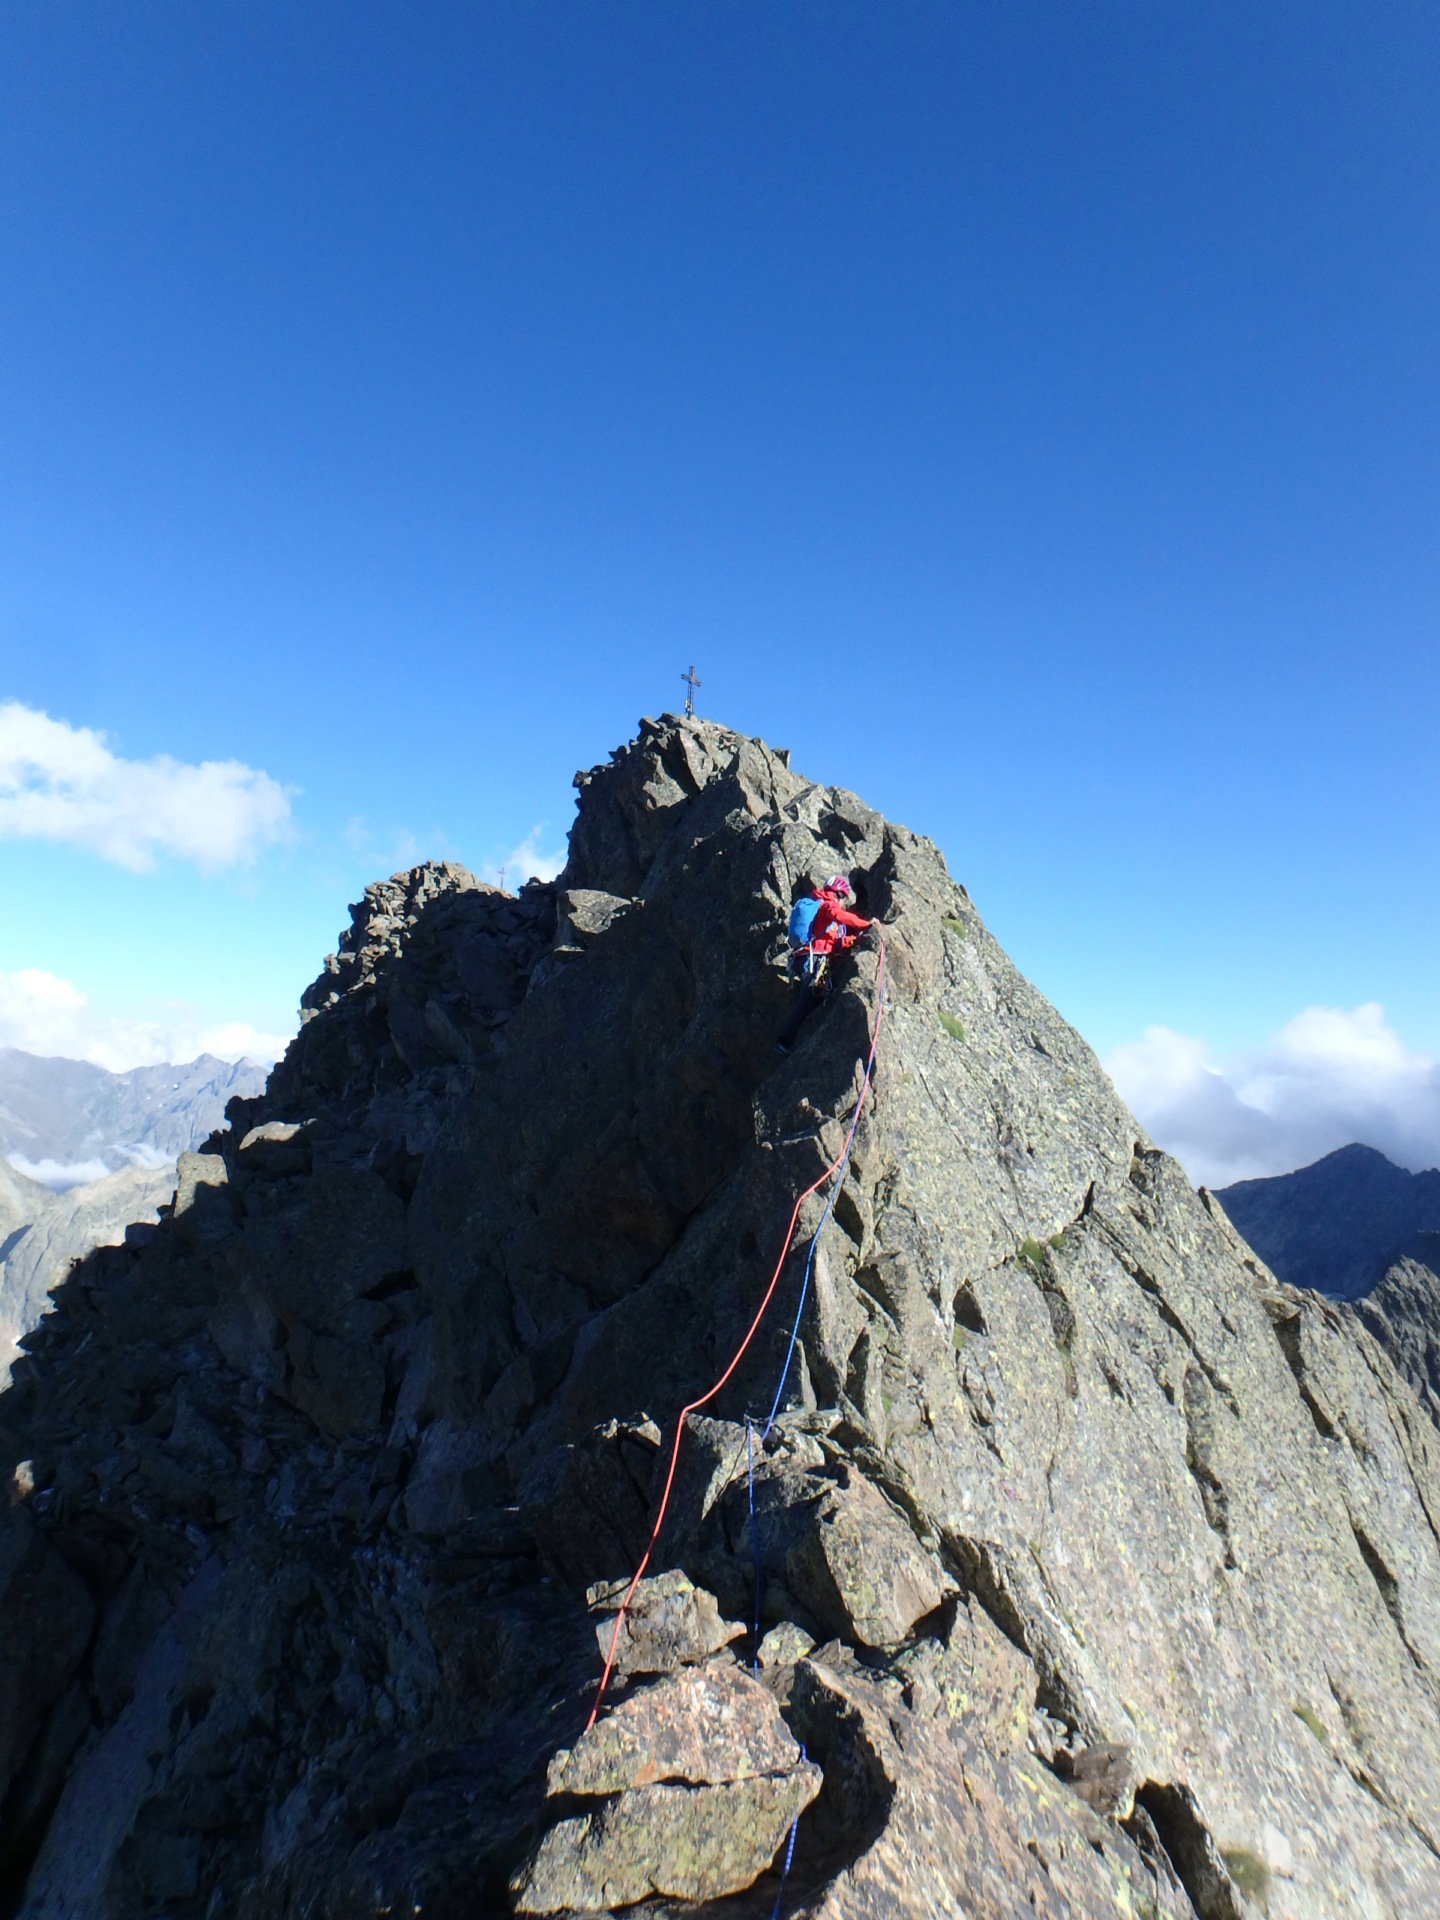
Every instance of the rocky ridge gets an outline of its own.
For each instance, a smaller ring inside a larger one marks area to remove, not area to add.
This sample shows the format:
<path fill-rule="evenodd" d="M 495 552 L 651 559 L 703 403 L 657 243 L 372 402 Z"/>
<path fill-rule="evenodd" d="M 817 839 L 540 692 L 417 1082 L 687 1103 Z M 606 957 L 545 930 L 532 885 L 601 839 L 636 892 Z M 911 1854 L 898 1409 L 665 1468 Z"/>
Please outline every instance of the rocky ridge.
<path fill-rule="evenodd" d="M 1354 1303 L 1350 1310 L 1392 1360 L 1399 1372 L 1410 1382 L 1419 1401 L 1440 1426 L 1440 1275 L 1435 1270 L 1440 1261 L 1432 1254 L 1432 1265 L 1402 1257 L 1388 1269 L 1377 1286 L 1366 1296 Z"/>
<path fill-rule="evenodd" d="M 796 1817 L 786 1914 L 1411 1916 L 1440 1909 L 1440 1477 L 1436 1432 L 1384 1349 L 1352 1314 L 1282 1284 L 1133 1122 L 1085 1045 L 1012 968 L 933 845 L 725 728 L 667 717 L 586 775 L 562 878 L 508 898 L 453 867 L 421 867 L 368 890 L 267 1090 L 180 1167 L 174 1206 L 151 1243 L 98 1251 L 64 1284 L 0 1402 L 0 1464 L 11 1490 L 0 1533 L 0 1862 L 10 1908 L 27 1916 L 267 1920 L 635 1906 L 649 1914 L 769 1914 Z M 583 1732 L 618 1597 L 647 1540 L 673 1411 L 721 1372 L 767 1282 L 792 1201 L 837 1151 L 857 1095 L 877 975 L 864 950 L 790 1058 L 777 1061 L 785 916 L 794 893 L 841 864 L 885 928 L 889 996 L 873 1091 L 832 1217 L 821 1229 L 788 1404 L 747 1471 L 746 1415 L 765 1415 L 779 1374 L 804 1252 L 791 1257 L 774 1312 L 721 1397 L 688 1424 L 671 1511 L 605 1713 Z"/>
<path fill-rule="evenodd" d="M 1408 1173 L 1371 1148 L 1353 1143 L 1294 1173 L 1239 1183 L 1218 1195 L 1246 1237 L 1283 1279 L 1349 1303 L 1357 1324 L 1367 1329 L 1411 1384 L 1419 1400 L 1440 1425 L 1440 1171 Z"/>
<path fill-rule="evenodd" d="M 1396 1260 L 1440 1255 L 1440 1169 L 1410 1173 L 1371 1147 L 1354 1142 L 1295 1172 L 1237 1182 L 1217 1195 L 1235 1224 L 1278 1275 L 1293 1285 L 1309 1287 L 1336 1299 L 1355 1300 L 1371 1293 Z"/>

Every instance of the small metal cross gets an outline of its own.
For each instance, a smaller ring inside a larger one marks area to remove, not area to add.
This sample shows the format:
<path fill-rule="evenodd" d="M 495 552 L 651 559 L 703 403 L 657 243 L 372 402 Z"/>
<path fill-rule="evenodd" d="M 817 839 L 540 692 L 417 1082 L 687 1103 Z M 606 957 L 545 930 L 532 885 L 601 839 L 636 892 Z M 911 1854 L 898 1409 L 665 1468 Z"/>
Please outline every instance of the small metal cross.
<path fill-rule="evenodd" d="M 686 717 L 694 717 L 694 692 L 702 683 L 696 676 L 694 664 L 692 662 L 687 674 L 681 676 L 682 682 L 687 685 L 687 692 L 685 708 Z"/>

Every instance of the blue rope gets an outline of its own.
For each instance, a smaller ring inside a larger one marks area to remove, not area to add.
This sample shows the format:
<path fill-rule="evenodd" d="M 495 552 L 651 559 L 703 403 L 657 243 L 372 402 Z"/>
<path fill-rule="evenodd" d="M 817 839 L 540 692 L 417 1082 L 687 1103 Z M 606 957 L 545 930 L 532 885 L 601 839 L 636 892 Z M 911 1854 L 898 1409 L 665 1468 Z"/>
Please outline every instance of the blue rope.
<path fill-rule="evenodd" d="M 759 1666 L 761 1575 L 761 1566 L 755 1515 L 754 1496 L 753 1424 L 748 1413 L 746 1418 L 748 1474 L 749 1516 L 754 1574 L 754 1621 L 752 1641 L 752 1668 L 754 1675 L 758 1680 Z"/>
<path fill-rule="evenodd" d="M 810 1242 L 795 1319 L 791 1331 L 784 1365 L 772 1407 L 761 1436 L 763 1444 L 775 1422 L 786 1383 L 807 1295 L 810 1275 L 819 1236 L 831 1214 L 843 1181 L 870 1078 L 872 1061 L 867 1061 L 866 1070 L 841 1159 L 820 1221 Z M 883 993 L 883 960 L 880 980 Z"/>
<path fill-rule="evenodd" d="M 791 1826 L 781 1878 L 780 1886 L 777 1890 L 777 1896 L 771 1920 L 779 1920 L 780 1911 L 786 1882 L 791 1865 L 798 1827 L 798 1814 Z M 805 1763 L 807 1757 L 805 1746 L 801 1742 L 800 1749 L 801 1765 Z"/>

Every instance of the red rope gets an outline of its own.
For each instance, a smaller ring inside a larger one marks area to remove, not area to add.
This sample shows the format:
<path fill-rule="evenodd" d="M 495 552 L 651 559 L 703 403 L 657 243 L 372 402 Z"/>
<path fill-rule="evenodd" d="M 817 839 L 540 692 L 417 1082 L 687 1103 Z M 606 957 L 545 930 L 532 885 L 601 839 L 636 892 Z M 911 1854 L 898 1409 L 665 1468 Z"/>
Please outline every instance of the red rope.
<path fill-rule="evenodd" d="M 687 1417 L 711 1401 L 729 1381 L 763 1320 L 789 1253 L 803 1202 L 825 1183 L 846 1158 L 871 1077 L 883 1016 L 884 948 L 881 944 L 877 980 L 877 1018 L 851 1130 L 839 1153 L 816 1180 L 801 1193 L 795 1203 L 775 1271 L 746 1334 L 723 1373 L 706 1393 L 682 1408 L 678 1417 L 669 1465 L 658 1513 L 646 1550 L 621 1602 L 597 1693 L 584 1731 L 588 1732 L 595 1723 L 615 1659 L 621 1629 L 629 1604 L 650 1561 L 665 1519 Z"/>

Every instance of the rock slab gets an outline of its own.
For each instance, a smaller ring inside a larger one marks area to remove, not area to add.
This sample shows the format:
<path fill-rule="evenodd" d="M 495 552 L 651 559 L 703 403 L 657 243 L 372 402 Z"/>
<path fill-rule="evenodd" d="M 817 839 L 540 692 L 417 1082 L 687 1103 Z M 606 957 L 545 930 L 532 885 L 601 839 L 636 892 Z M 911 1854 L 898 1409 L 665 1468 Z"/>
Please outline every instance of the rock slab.
<path fill-rule="evenodd" d="M 598 1803 L 560 1818 L 543 1835 L 536 1854 L 515 1883 L 516 1906 L 521 1912 L 544 1913 L 624 1906 L 655 1893 L 692 1901 L 720 1898 L 747 1888 L 770 1864 L 790 1827 L 821 1789 L 821 1769 L 805 1761 L 770 1692 L 734 1667 L 679 1672 L 632 1695 L 550 1764 L 549 1795 L 565 1806 L 577 1795 Z"/>

